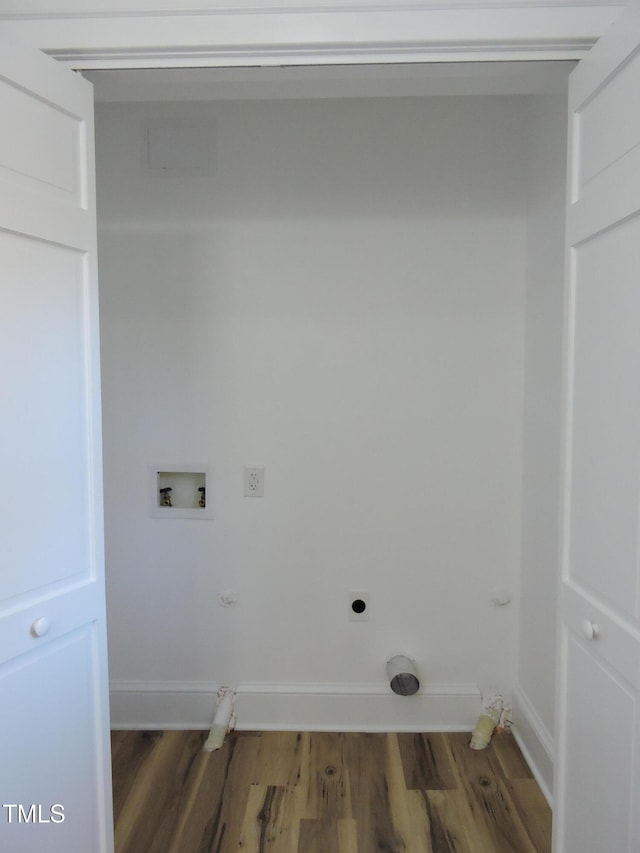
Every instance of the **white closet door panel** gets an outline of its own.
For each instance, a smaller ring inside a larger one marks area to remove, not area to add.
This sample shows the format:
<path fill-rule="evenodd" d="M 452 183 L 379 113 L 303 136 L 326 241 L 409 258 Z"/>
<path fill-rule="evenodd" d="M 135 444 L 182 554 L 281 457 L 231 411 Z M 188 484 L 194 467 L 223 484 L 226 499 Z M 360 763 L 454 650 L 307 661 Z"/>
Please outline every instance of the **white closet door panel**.
<path fill-rule="evenodd" d="M 94 571 L 89 540 L 89 450 L 86 429 L 87 389 L 87 366 L 85 356 L 86 293 L 83 256 L 75 250 L 0 232 L 0 251 L 7 274 L 0 279 L 0 363 L 16 366 L 2 375 L 2 399 L 11 416 L 4 419 L 0 449 L 0 461 L 5 499 L 2 549 L 5 566 L 1 592 L 4 600 L 71 577 L 90 576 Z M 25 397 L 25 387 L 33 388 L 35 392 Z"/>
<path fill-rule="evenodd" d="M 78 153 L 81 147 L 82 121 L 36 97 L 26 97 L 7 82 L 0 80 L 0 102 L 15 123 L 17 134 L 0 134 L 0 157 L 3 179 L 44 194 L 51 193 L 61 198 L 68 196 L 71 202 L 79 202 L 83 184 Z M 44 122 L 49 129 L 46 137 L 38 131 Z M 19 144 L 19 139 L 30 139 L 29 146 Z"/>
<path fill-rule="evenodd" d="M 605 230 L 613 223 L 621 222 L 635 215 L 640 189 L 640 146 L 636 146 L 591 180 L 578 201 L 572 205 L 571 214 L 567 228 L 567 237 L 570 245 L 578 246 L 600 232 Z"/>
<path fill-rule="evenodd" d="M 637 732 L 638 706 L 637 691 L 625 683 L 614 670 L 596 656 L 579 636 L 567 630 L 562 638 L 566 699 L 567 726 L 564 746 L 567 765 L 567 784 L 570 790 L 579 789 L 581 795 L 568 798 L 565 808 L 562 836 L 557 839 L 556 849 L 566 853 L 637 853 L 638 843 L 636 811 L 633 795 L 636 771 L 638 736 Z M 585 694 L 585 684 L 590 687 Z"/>
<path fill-rule="evenodd" d="M 564 584 L 561 603 L 566 627 L 575 635 L 585 639 L 585 632 L 593 625 L 597 626 L 597 635 L 590 639 L 588 646 L 595 655 L 606 664 L 615 669 L 621 677 L 629 686 L 640 689 L 640 635 L 637 629 L 632 628 L 628 623 L 621 622 L 618 616 L 600 603 L 597 597 L 586 595 L 580 590 Z"/>
<path fill-rule="evenodd" d="M 49 643 L 44 651 L 36 649 L 0 666 L 0 682 L 4 696 L 12 700 L 0 702 L 0 731 L 11 733 L 11 754 L 15 753 L 22 759 L 14 763 L 9 784 L 3 782 L 3 804 L 21 804 L 26 810 L 32 805 L 40 806 L 41 820 L 19 821 L 16 809 L 2 808 L 2 850 L 14 853 L 32 853 L 36 850 L 49 851 L 90 851 L 98 849 L 97 839 L 105 835 L 101 805 L 103 767 L 94 763 L 95 744 L 101 735 L 96 728 L 100 713 L 95 704 L 95 648 L 99 641 L 93 626 L 85 626 Z M 63 821 L 51 821 L 51 805 L 62 805 Z M 60 680 L 64 682 L 64 691 L 60 690 Z"/>
<path fill-rule="evenodd" d="M 640 382 L 632 381 L 635 370 L 640 367 L 640 293 L 636 270 L 640 268 L 640 216 L 598 235 L 573 250 L 574 324 L 571 472 L 571 492 L 577 497 L 571 503 L 568 575 L 570 579 L 596 593 L 622 613 L 638 618 L 638 510 L 640 502 Z"/>
<path fill-rule="evenodd" d="M 103 554 L 98 308 L 93 147 L 93 106 L 91 85 L 47 57 L 0 38 L 0 344 L 0 391 L 4 408 L 0 422 L 0 466 L 1 474 L 0 526 L 0 850 L 16 853 L 44 850 L 54 853 L 110 853 L 113 848 Z"/>
<path fill-rule="evenodd" d="M 637 88 L 637 81 L 640 70 L 640 54 L 636 53 L 620 71 L 614 75 L 587 101 L 577 115 L 582 127 L 579 136 L 579 147 L 576 152 L 578 169 L 577 182 L 577 197 L 582 196 L 585 187 L 593 178 L 634 148 L 640 135 L 640 92 Z M 625 108 L 625 121 L 617 126 L 616 134 L 610 132 L 611 125 L 618 121 L 622 104 L 636 105 L 636 110 Z"/>
<path fill-rule="evenodd" d="M 639 716 L 640 712 L 640 578 L 639 574 L 640 450 L 640 0 L 633 1 L 571 76 L 569 95 L 570 167 L 565 354 L 565 427 L 563 465 L 562 565 L 560 607 L 560 666 L 558 676 L 557 766 L 555 776 L 554 853 L 639 853 L 640 836 L 637 804 L 640 800 Z"/>

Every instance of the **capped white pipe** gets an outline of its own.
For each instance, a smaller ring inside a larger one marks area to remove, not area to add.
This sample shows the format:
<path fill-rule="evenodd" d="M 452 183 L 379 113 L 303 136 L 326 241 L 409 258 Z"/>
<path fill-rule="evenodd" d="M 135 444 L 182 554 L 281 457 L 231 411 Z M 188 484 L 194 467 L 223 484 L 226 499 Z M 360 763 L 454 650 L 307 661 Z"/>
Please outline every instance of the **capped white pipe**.
<path fill-rule="evenodd" d="M 217 707 L 210 733 L 203 747 L 204 751 L 213 751 L 222 747 L 225 737 L 231 726 L 231 719 L 234 711 L 235 691 L 224 689 Z"/>
<path fill-rule="evenodd" d="M 469 745 L 471 749 L 480 750 L 487 748 L 491 740 L 494 730 L 499 723 L 503 712 L 504 706 L 502 695 L 494 693 L 492 694 L 487 694 L 488 698 L 484 699 L 482 711 L 471 737 Z"/>

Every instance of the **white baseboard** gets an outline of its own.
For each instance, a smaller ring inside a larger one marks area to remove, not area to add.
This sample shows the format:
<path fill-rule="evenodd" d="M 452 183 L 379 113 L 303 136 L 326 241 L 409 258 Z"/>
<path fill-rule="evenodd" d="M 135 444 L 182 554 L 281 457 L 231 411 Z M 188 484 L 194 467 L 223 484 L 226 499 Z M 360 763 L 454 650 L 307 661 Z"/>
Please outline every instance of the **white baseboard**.
<path fill-rule="evenodd" d="M 112 729 L 129 730 L 205 729 L 210 727 L 217 701 L 217 693 L 219 685 L 209 682 L 185 682 L 127 681 L 111 681 L 110 686 L 110 713 Z"/>
<path fill-rule="evenodd" d="M 345 731 L 471 731 L 475 725 L 480 708 L 480 690 L 474 685 L 460 684 L 428 685 L 412 696 L 403 697 L 395 695 L 386 685 L 368 684 L 284 683 L 241 683 L 237 688 L 236 714 L 237 718 L 236 728 L 246 730 Z M 113 729 L 209 729 L 217 701 L 218 684 L 209 682 L 171 682 L 115 681 L 111 683 L 111 723 Z"/>
<path fill-rule="evenodd" d="M 513 715 L 513 733 L 524 756 L 531 769 L 533 774 L 550 806 L 552 805 L 553 795 L 554 760 L 555 749 L 553 737 L 541 720 L 533 705 L 524 691 L 520 686 L 516 686 L 513 691 L 512 701 Z"/>

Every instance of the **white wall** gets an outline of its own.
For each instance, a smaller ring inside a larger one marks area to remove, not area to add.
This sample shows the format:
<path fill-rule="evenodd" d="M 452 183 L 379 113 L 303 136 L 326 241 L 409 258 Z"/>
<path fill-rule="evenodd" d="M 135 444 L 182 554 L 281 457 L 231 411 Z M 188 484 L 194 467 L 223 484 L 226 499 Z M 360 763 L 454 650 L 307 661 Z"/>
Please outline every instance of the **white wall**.
<path fill-rule="evenodd" d="M 567 101 L 561 94 L 531 99 L 528 119 L 529 171 L 527 250 L 525 395 L 523 462 L 523 535 L 518 684 L 514 697 L 516 722 L 521 741 L 547 793 L 551 790 L 553 777 L 556 633 L 559 543 L 559 483 L 562 341 Z"/>
<path fill-rule="evenodd" d="M 517 593 L 521 543 L 521 487 L 524 339 L 526 99 L 511 97 L 106 105 L 97 109 L 108 602 L 115 724 L 195 725 L 212 707 L 196 698 L 222 683 L 246 687 L 238 705 L 240 724 L 350 727 L 471 723 L 478 708 L 473 686 L 490 683 L 507 690 L 516 680 L 516 607 L 495 608 L 489 599 L 496 585 Z M 208 177 L 151 177 L 141 169 L 141 129 L 150 118 L 210 116 L 216 121 L 215 173 Z M 149 517 L 146 466 L 180 461 L 213 465 L 214 521 L 169 521 Z M 399 700 L 375 718 L 375 705 L 387 707 L 384 661 L 395 650 L 415 655 L 429 697 Z M 266 465 L 266 498 L 242 498 L 242 467 Z M 370 621 L 358 624 L 347 620 L 347 592 L 351 588 L 371 591 Z M 268 699 L 285 689 L 310 701 L 304 706 Z M 237 592 L 237 607 L 219 608 L 216 595 L 227 588 Z M 366 706 L 339 700 L 354 685 L 364 693 Z M 462 696 L 458 718 L 441 719 L 454 696 Z"/>

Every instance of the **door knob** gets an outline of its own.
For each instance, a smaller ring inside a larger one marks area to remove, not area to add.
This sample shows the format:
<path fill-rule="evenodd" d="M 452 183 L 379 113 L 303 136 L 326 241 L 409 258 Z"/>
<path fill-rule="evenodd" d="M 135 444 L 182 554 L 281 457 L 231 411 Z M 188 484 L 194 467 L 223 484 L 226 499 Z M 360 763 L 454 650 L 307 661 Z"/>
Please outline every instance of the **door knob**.
<path fill-rule="evenodd" d="M 586 639 L 591 640 L 596 638 L 599 636 L 600 630 L 598 624 L 591 621 L 587 619 L 585 619 L 582 625 L 583 633 Z"/>
<path fill-rule="evenodd" d="M 40 637 L 46 635 L 49 631 L 51 627 L 51 620 L 47 617 L 41 617 L 33 622 L 31 628 L 31 632 L 34 637 Z"/>

